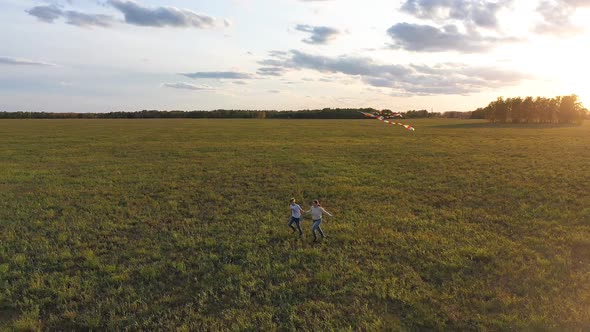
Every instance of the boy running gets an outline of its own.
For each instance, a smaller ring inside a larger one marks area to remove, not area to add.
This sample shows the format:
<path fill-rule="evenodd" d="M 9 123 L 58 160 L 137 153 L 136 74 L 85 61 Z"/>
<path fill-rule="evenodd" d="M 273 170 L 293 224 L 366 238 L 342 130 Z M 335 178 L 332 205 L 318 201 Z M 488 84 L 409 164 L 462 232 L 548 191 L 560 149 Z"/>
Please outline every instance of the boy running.
<path fill-rule="evenodd" d="M 303 233 L 301 227 L 301 213 L 305 211 L 297 204 L 295 198 L 291 198 L 290 202 L 291 216 L 288 226 L 292 228 L 293 232 L 297 231 L 293 225 L 294 224 L 296 225 L 299 232 L 299 236 L 302 237 Z"/>

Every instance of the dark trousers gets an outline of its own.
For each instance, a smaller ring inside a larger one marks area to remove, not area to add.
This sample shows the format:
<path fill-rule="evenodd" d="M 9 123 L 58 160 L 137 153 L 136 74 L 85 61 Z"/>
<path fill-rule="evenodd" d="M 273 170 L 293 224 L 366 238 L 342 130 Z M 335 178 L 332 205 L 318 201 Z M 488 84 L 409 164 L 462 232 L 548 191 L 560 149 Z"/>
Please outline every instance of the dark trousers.
<path fill-rule="evenodd" d="M 292 228 L 294 232 L 296 230 L 294 226 L 293 225 L 294 223 L 297 227 L 298 232 L 299 230 L 299 236 L 303 235 L 303 232 L 301 226 L 301 219 L 299 218 L 291 217 L 290 222 L 289 220 L 288 226 Z"/>

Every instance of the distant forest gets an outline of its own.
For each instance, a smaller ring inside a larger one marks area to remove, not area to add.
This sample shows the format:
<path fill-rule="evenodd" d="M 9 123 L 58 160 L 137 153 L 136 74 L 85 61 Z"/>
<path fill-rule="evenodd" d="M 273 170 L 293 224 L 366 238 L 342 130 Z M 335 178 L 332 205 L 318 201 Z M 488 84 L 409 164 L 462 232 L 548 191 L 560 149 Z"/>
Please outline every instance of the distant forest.
<path fill-rule="evenodd" d="M 567 96 L 559 96 L 552 98 L 538 97 L 534 98 L 529 96 L 524 99 L 520 97 L 503 99 L 501 96 L 484 108 L 479 108 L 472 112 L 472 117 L 483 118 L 495 123 L 570 123 L 580 123 L 589 117 L 588 111 L 581 103 L 576 95 L 571 95 Z"/>
<path fill-rule="evenodd" d="M 391 110 L 379 110 L 372 108 L 325 108 L 316 110 L 283 111 L 271 110 L 222 110 L 224 109 L 209 111 L 188 111 L 174 110 L 170 111 L 150 110 L 146 110 L 135 112 L 82 113 L 60 113 L 38 112 L 0 112 L 0 118 L 25 119 L 29 118 L 34 119 L 139 119 L 162 118 L 247 118 L 270 119 L 362 119 L 366 118 L 359 112 L 376 113 L 374 112 L 393 113 Z M 444 116 L 444 114 L 422 110 L 411 110 L 401 113 L 407 118 L 419 118 L 440 117 Z"/>
<path fill-rule="evenodd" d="M 468 112 L 451 111 L 447 112 L 430 112 L 426 110 L 410 110 L 400 113 L 406 119 L 421 118 L 442 118 L 477 119 L 486 119 L 495 123 L 580 123 L 585 119 L 589 119 L 590 113 L 583 106 L 576 95 L 548 98 L 543 97 L 509 98 L 505 99 L 500 97 L 485 107 Z M 379 110 L 372 108 L 323 108 L 325 109 L 289 111 L 267 110 L 233 110 L 191 111 L 173 110 L 169 111 L 153 110 L 146 110 L 134 112 L 83 113 L 20 112 L 0 112 L 0 119 L 141 119 L 164 118 L 208 118 L 212 119 L 225 118 L 288 119 L 361 119 L 365 118 L 360 112 L 388 114 L 393 113 L 390 109 Z"/>

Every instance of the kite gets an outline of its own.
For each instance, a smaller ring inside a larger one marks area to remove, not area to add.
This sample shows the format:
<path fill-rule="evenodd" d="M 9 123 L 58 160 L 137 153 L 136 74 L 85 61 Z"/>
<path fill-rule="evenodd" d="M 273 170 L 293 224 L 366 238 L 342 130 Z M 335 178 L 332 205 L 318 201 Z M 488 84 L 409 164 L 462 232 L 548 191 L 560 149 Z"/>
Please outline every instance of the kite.
<path fill-rule="evenodd" d="M 397 125 L 401 126 L 410 131 L 415 131 L 415 128 L 409 125 L 408 125 L 398 122 L 388 120 L 382 115 L 380 115 L 378 116 L 370 113 L 360 112 L 361 113 L 365 116 L 378 120 L 379 120 L 387 124 L 396 125 Z"/>

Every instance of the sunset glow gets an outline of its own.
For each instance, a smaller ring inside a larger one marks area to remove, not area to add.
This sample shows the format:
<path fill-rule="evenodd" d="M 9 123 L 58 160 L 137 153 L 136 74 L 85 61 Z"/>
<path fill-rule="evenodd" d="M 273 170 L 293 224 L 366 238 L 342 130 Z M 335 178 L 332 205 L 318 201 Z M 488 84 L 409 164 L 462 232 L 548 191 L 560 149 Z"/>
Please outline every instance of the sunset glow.
<path fill-rule="evenodd" d="M 552 96 L 576 93 L 584 103 L 590 103 L 590 92 L 585 81 L 588 76 L 590 3 L 586 1 L 560 0 L 519 2 L 512 0 L 484 1 L 431 1 L 417 0 L 360 2 L 349 0 L 305 1 L 301 0 L 259 1 L 232 0 L 211 2 L 142 0 L 70 1 L 62 0 L 38 1 L 4 0 L 0 6 L 0 111 L 48 111 L 103 112 L 117 110 L 166 109 L 205 110 L 221 108 L 257 109 L 293 109 L 335 107 L 365 107 L 390 108 L 399 111 L 410 109 L 434 109 L 438 111 L 468 111 L 484 105 L 499 96 Z"/>

